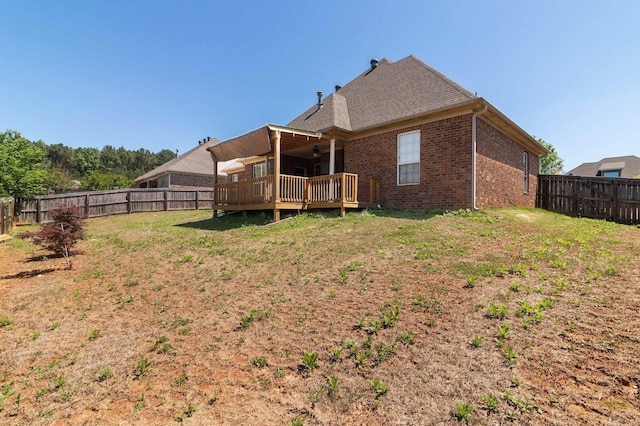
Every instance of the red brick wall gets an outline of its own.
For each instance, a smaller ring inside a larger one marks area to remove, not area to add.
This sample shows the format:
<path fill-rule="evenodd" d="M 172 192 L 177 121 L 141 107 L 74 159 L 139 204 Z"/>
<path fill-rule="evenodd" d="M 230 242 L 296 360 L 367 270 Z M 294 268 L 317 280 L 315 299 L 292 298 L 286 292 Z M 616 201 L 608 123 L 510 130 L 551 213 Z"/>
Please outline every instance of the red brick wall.
<path fill-rule="evenodd" d="M 429 209 L 433 208 L 456 209 L 472 207 L 471 166 L 472 114 L 460 116 L 367 137 L 347 142 L 344 151 L 345 172 L 359 174 L 358 200 L 365 203 L 369 201 L 369 183 L 372 178 L 380 179 L 381 206 L 392 208 L 415 209 Z M 526 149 L 479 117 L 477 121 L 477 161 L 476 204 L 477 208 L 502 207 L 515 205 L 534 207 L 539 165 L 539 157 L 529 151 L 529 190 L 526 194 L 523 187 L 523 153 Z M 397 134 L 420 130 L 421 147 L 420 158 L 420 183 L 416 185 L 397 186 Z"/>
<path fill-rule="evenodd" d="M 483 120 L 480 115 L 477 119 L 477 179 L 476 204 L 478 208 L 514 206 L 512 205 L 534 207 L 537 187 L 537 176 L 539 168 L 539 157 L 528 151 L 529 175 L 528 194 L 524 190 L 524 184 L 523 153 L 526 149 L 504 134 Z"/>
<path fill-rule="evenodd" d="M 421 210 L 435 208 L 458 209 L 471 207 L 471 114 L 461 116 L 392 131 L 347 142 L 344 149 L 345 172 L 359 174 L 358 198 L 362 202 L 369 202 L 369 183 L 371 178 L 381 179 L 381 203 L 383 207 Z M 397 186 L 397 135 L 420 129 L 420 183 L 416 185 Z"/>
<path fill-rule="evenodd" d="M 198 176 L 194 175 L 178 174 L 172 173 L 171 175 L 170 182 L 171 188 L 179 189 L 188 188 L 196 188 L 194 187 L 203 188 L 207 187 L 212 188 L 213 186 L 213 175 L 209 176 Z M 219 183 L 221 177 L 219 175 Z"/>

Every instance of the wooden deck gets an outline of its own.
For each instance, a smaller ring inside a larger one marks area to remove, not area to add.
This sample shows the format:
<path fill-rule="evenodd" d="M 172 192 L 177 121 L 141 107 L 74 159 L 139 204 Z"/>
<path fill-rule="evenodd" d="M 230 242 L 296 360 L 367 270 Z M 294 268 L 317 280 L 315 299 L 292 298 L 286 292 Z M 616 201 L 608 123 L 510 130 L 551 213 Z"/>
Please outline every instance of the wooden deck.
<path fill-rule="evenodd" d="M 337 174 L 312 177 L 304 177 L 288 175 L 279 175 L 279 182 L 278 195 L 274 183 L 275 177 L 271 175 L 239 182 L 233 182 L 215 185 L 214 196 L 214 210 L 266 210 L 271 209 L 275 211 L 284 210 L 299 210 L 329 208 L 340 208 L 343 216 L 346 208 L 359 208 L 357 199 L 358 175 L 347 173 L 337 173 Z"/>

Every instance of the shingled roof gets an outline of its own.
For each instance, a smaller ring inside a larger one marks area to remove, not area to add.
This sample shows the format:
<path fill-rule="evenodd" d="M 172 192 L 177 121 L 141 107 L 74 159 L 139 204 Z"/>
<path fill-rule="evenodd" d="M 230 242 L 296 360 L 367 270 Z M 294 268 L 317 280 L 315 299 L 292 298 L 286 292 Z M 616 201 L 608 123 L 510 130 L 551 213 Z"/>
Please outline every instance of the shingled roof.
<path fill-rule="evenodd" d="M 620 177 L 625 178 L 634 178 L 640 174 L 640 158 L 631 154 L 630 156 L 625 156 L 604 158 L 597 162 L 584 163 L 573 169 L 567 173 L 568 175 L 579 176 L 598 176 L 598 172 L 605 173 L 603 172 L 621 170 Z"/>
<path fill-rule="evenodd" d="M 333 128 L 349 131 L 357 131 L 440 110 L 477 99 L 476 96 L 413 56 L 409 56 L 399 61 L 392 62 L 384 58 L 343 87 L 327 96 L 322 102 L 322 107 L 314 106 L 289 123 L 288 127 L 313 131 L 322 131 Z"/>
<path fill-rule="evenodd" d="M 143 175 L 135 179 L 136 183 L 146 181 L 170 173 L 174 173 L 194 175 L 200 175 L 213 176 L 213 171 L 210 153 L 205 149 L 221 142 L 214 138 L 209 141 L 198 146 L 150 171 Z"/>

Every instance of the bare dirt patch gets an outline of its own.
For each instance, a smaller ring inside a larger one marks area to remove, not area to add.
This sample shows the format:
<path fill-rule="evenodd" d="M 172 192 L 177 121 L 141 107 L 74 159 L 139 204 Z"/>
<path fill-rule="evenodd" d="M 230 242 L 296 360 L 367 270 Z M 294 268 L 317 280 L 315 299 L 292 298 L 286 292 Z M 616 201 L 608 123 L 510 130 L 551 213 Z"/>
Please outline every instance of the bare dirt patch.
<path fill-rule="evenodd" d="M 88 220 L 88 238 L 78 245 L 83 254 L 75 257 L 73 271 L 22 240 L 0 243 L 0 344 L 1 424 L 153 424 L 175 422 L 198 424 L 348 424 L 505 424 L 632 424 L 640 410 L 638 344 L 640 292 L 639 229 L 607 223 L 567 218 L 534 210 L 510 209 L 475 215 L 432 216 L 391 212 L 351 214 L 343 218 L 304 215 L 269 227 L 249 225 L 260 217 L 211 222 L 206 211 L 145 214 Z M 310 365 L 311 353 L 317 354 L 315 365 Z"/>

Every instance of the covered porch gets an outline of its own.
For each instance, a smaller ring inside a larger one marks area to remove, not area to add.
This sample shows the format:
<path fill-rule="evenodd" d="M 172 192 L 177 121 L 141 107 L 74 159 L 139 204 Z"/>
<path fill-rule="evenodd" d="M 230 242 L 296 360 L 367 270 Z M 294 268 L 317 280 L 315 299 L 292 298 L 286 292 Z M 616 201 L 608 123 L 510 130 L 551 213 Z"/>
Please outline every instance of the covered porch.
<path fill-rule="evenodd" d="M 213 207 L 215 216 L 218 210 L 225 211 L 250 210 L 273 210 L 274 220 L 279 220 L 281 210 L 297 210 L 331 208 L 340 210 L 343 217 L 347 208 L 358 208 L 358 175 L 343 171 L 342 150 L 341 142 L 337 138 L 318 133 L 272 125 L 267 125 L 241 136 L 218 144 L 208 148 L 214 165 L 214 196 Z M 240 159 L 244 159 L 248 164 L 259 162 L 259 170 L 264 172 L 263 176 L 244 172 L 240 174 L 243 178 L 222 184 L 217 181 L 219 162 Z"/>

